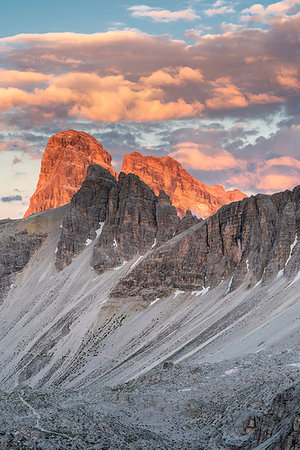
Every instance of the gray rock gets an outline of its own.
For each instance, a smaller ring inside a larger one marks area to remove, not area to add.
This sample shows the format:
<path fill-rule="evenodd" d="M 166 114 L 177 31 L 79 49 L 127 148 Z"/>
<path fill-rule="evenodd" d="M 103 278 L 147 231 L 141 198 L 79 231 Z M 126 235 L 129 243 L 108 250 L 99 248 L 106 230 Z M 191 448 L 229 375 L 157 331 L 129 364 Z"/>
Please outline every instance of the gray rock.
<path fill-rule="evenodd" d="M 60 240 L 58 244 L 58 248 L 56 260 L 56 267 L 60 270 L 70 264 L 73 256 L 79 253 L 85 248 L 86 240 L 96 238 L 95 230 L 99 229 L 99 223 L 103 223 L 106 218 L 109 196 L 111 189 L 117 184 L 116 180 L 109 172 L 109 171 L 98 165 L 92 165 L 88 167 L 87 177 L 79 191 L 73 196 L 69 213 L 65 216 Z"/>
<path fill-rule="evenodd" d="M 300 234 L 300 185 L 292 191 L 286 191 L 272 196 L 264 195 L 258 195 L 224 206 L 214 215 L 197 225 L 191 227 L 152 252 L 120 282 L 113 292 L 113 296 L 139 295 L 143 297 L 147 290 L 152 289 L 151 301 L 156 295 L 161 296 L 163 291 L 168 295 L 172 289 L 194 290 L 216 286 L 229 277 L 228 293 L 247 281 L 250 287 L 259 282 L 265 284 L 282 275 L 295 276 L 299 269 L 299 251 L 300 246 L 297 238 Z"/>

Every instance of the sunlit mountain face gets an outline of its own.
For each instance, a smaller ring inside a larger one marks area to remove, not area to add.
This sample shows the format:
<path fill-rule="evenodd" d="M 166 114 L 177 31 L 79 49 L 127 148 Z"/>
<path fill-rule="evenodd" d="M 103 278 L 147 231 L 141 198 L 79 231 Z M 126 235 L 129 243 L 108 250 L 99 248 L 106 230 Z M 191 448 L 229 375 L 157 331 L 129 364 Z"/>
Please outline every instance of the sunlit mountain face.
<path fill-rule="evenodd" d="M 138 3 L 118 0 L 109 5 L 94 0 L 66 2 L 62 5 L 56 0 L 42 4 L 36 0 L 29 4 L 19 1 L 1 6 L 0 68 L 0 217 L 22 217 L 27 209 L 38 179 L 42 155 L 50 137 L 60 131 L 71 129 L 87 132 L 96 138 L 112 156 L 112 167 L 120 172 L 124 153 L 138 152 L 145 156 L 172 157 L 197 179 L 208 185 L 220 184 L 226 189 L 239 189 L 249 195 L 258 192 L 269 193 L 294 187 L 300 180 L 299 121 L 299 94 L 300 88 L 299 59 L 300 0 L 287 0 L 257 4 L 249 1 L 231 2 L 173 1 Z"/>

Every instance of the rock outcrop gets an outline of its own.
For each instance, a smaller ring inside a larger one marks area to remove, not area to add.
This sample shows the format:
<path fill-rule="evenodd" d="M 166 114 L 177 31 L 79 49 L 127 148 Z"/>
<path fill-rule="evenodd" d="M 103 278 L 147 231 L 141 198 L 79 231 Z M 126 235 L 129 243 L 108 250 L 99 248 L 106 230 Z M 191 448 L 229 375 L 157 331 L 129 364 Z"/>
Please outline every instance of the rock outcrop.
<path fill-rule="evenodd" d="M 199 221 L 189 213 L 182 221 L 178 216 L 175 208 L 171 203 L 169 198 L 162 190 L 157 197 L 150 188 L 135 175 L 121 173 L 118 181 L 105 169 L 97 165 L 93 165 L 88 168 L 87 177 L 81 188 L 72 199 L 70 209 L 63 220 L 61 236 L 58 246 L 56 257 L 56 266 L 60 270 L 70 264 L 73 256 L 80 253 L 88 245 L 97 238 L 94 249 L 92 266 L 99 272 L 118 266 L 137 255 L 143 254 L 148 250 L 160 245 L 170 239 L 175 235 Z"/>
<path fill-rule="evenodd" d="M 40 235 L 32 233 L 26 232 L 28 231 L 14 232 L 16 230 L 8 231 L 2 231 L 3 225 L 0 228 L 0 301 L 10 287 L 14 280 L 14 276 L 26 266 L 32 256 L 41 245 L 46 235 Z"/>
<path fill-rule="evenodd" d="M 136 174 L 143 181 L 158 195 L 161 189 L 169 195 L 173 205 L 177 208 L 178 214 L 183 217 L 186 211 L 190 210 L 199 217 L 206 218 L 213 214 L 222 206 L 231 202 L 240 200 L 248 196 L 237 190 L 229 191 L 225 191 L 223 187 L 219 185 L 211 186 L 205 184 L 196 179 L 185 170 L 183 168 L 179 162 L 169 156 L 160 158 L 153 156 L 143 156 L 136 152 L 124 155 L 122 170 L 123 172 Z"/>
<path fill-rule="evenodd" d="M 40 174 L 36 190 L 30 200 L 30 205 L 24 217 L 50 209 L 56 208 L 65 204 L 69 203 L 74 194 L 79 190 L 86 176 L 88 166 L 92 164 L 97 164 L 102 166 L 115 176 L 116 173 L 111 164 L 111 156 L 96 139 L 86 133 L 72 130 L 66 130 L 58 133 L 51 137 L 43 155 Z"/>
<path fill-rule="evenodd" d="M 70 264 L 74 255 L 80 252 L 95 239 L 98 233 L 101 233 L 103 225 L 106 219 L 109 198 L 110 192 L 117 183 L 116 179 L 109 171 L 98 165 L 92 165 L 88 167 L 86 179 L 78 192 L 72 198 L 69 212 L 65 216 L 63 221 L 62 228 L 61 237 L 58 244 L 56 258 L 56 267 L 60 270 Z"/>
<path fill-rule="evenodd" d="M 111 192 L 108 209 L 107 219 L 104 225 L 103 231 L 94 250 L 93 266 L 97 271 L 102 272 L 108 268 L 115 267 L 132 258 L 136 255 L 145 253 L 147 249 L 153 248 L 157 245 L 167 240 L 175 234 L 180 221 L 175 209 L 170 202 L 168 196 L 163 192 L 157 197 L 150 188 L 135 175 L 121 173 L 117 185 Z"/>
<path fill-rule="evenodd" d="M 259 195 L 242 200 L 223 207 L 214 215 L 203 222 L 187 230 L 152 252 L 125 278 L 121 281 L 112 294 L 116 296 L 140 295 L 149 297 L 149 288 L 153 289 L 151 297 L 167 295 L 172 289 L 197 290 L 209 289 L 216 286 L 226 279 L 230 280 L 226 292 L 230 292 L 245 282 L 252 286 L 258 283 L 263 285 L 277 277 L 296 275 L 299 268 L 300 246 L 298 240 L 300 233 L 300 185 L 293 190 L 273 195 Z"/>

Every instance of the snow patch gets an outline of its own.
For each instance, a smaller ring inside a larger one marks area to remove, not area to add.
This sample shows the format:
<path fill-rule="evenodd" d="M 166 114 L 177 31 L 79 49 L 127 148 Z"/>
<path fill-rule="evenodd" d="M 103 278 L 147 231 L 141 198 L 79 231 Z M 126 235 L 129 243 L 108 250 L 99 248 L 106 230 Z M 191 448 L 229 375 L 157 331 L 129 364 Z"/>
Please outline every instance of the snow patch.
<path fill-rule="evenodd" d="M 173 298 L 175 299 L 178 295 L 183 294 L 185 294 L 185 291 L 179 290 L 178 289 L 175 293 Z"/>
<path fill-rule="evenodd" d="M 293 285 L 295 283 L 300 280 L 300 270 L 297 275 L 296 275 L 294 279 L 289 286 Z"/>
<path fill-rule="evenodd" d="M 113 243 L 113 247 L 116 247 L 114 248 L 118 247 L 118 245 L 116 239 L 114 239 Z"/>
<path fill-rule="evenodd" d="M 300 368 L 300 363 L 292 363 L 290 364 L 288 365 L 290 366 Z"/>
<path fill-rule="evenodd" d="M 247 272 L 249 272 L 249 261 L 247 258 L 246 262 Z"/>
<path fill-rule="evenodd" d="M 92 279 L 92 282 L 96 281 L 99 277 L 99 275 L 97 276 L 96 277 Z"/>
<path fill-rule="evenodd" d="M 290 246 L 290 253 L 288 258 L 285 264 L 286 267 L 291 258 L 293 250 L 296 245 L 298 241 L 297 232 L 295 235 L 295 239 L 293 243 Z"/>
<path fill-rule="evenodd" d="M 234 276 L 233 274 L 229 281 L 227 289 L 225 293 L 225 294 L 229 293 L 231 288 Z"/>
<path fill-rule="evenodd" d="M 58 247 L 56 247 L 55 251 L 55 255 L 58 251 Z"/>
<path fill-rule="evenodd" d="M 124 262 L 120 265 L 122 266 L 115 267 L 114 270 L 118 270 L 122 268 L 127 262 L 128 261 L 122 261 Z"/>
<path fill-rule="evenodd" d="M 283 269 L 279 270 L 279 271 L 277 275 L 276 279 L 281 277 L 282 275 L 283 277 L 284 269 Z"/>
<path fill-rule="evenodd" d="M 60 224 L 60 228 L 63 228 L 63 226 L 64 225 Z"/>
<path fill-rule="evenodd" d="M 154 242 L 151 248 L 153 249 L 156 245 L 157 241 L 157 240 L 155 237 Z"/>
<path fill-rule="evenodd" d="M 95 229 L 96 235 L 96 239 L 100 236 L 103 230 L 104 222 L 99 222 L 100 227 L 96 230 Z"/>
<path fill-rule="evenodd" d="M 206 294 L 209 291 L 210 287 L 209 285 L 208 287 L 201 289 L 203 290 L 197 291 L 193 291 L 192 294 L 193 295 L 197 296 Z"/>
<path fill-rule="evenodd" d="M 92 242 L 92 240 L 88 238 L 85 243 L 85 246 L 87 246 L 91 244 Z"/>
<path fill-rule="evenodd" d="M 154 305 L 154 304 L 160 300 L 160 299 L 158 296 L 155 300 L 150 303 L 150 306 Z"/>
<path fill-rule="evenodd" d="M 141 256 L 132 264 L 131 269 L 132 269 L 138 265 L 138 264 L 141 260 L 142 258 L 143 260 L 143 256 Z"/>
<path fill-rule="evenodd" d="M 255 284 L 254 289 L 260 285 L 262 281 L 262 278 Z"/>

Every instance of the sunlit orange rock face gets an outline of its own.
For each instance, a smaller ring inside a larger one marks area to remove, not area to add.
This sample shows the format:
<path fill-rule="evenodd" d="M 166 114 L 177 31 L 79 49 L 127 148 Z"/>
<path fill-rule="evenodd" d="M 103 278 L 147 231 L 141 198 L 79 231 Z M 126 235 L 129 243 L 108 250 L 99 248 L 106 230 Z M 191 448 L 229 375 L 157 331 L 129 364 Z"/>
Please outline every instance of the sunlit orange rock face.
<path fill-rule="evenodd" d="M 87 169 L 90 164 L 96 164 L 100 165 L 109 171 L 112 175 L 117 176 L 116 171 L 112 168 L 110 155 L 96 139 L 86 133 L 72 130 L 66 130 L 58 133 L 52 136 L 49 141 L 42 158 L 40 174 L 36 190 L 31 198 L 29 207 L 24 216 L 24 217 L 69 203 L 74 194 L 79 190 L 87 174 Z"/>
<path fill-rule="evenodd" d="M 219 185 L 211 186 L 205 184 L 197 180 L 184 169 L 179 162 L 170 157 L 143 156 L 136 152 L 130 154 L 126 154 L 123 159 L 122 172 L 137 174 L 153 191 L 157 195 L 162 188 L 169 196 L 172 202 L 181 217 L 185 215 L 185 210 L 190 210 L 199 217 L 206 218 L 213 214 L 222 206 L 228 203 L 248 197 L 239 190 L 225 191 L 223 187 Z"/>

